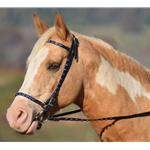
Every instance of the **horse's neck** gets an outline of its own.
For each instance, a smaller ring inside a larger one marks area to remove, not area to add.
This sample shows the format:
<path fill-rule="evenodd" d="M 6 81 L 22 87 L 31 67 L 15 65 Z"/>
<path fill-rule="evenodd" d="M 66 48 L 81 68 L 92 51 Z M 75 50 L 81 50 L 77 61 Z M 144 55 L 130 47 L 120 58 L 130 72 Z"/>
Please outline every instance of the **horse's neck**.
<path fill-rule="evenodd" d="M 83 61 L 85 70 L 84 80 L 85 86 L 84 92 L 85 94 L 83 104 L 83 108 L 84 112 L 88 117 L 93 118 L 117 115 L 125 115 L 139 112 L 147 110 L 150 110 L 150 73 L 143 67 L 135 61 L 129 57 L 114 50 L 108 45 L 104 43 L 89 40 L 89 44 L 88 42 L 81 44 L 81 50 L 85 56 L 83 56 Z"/>

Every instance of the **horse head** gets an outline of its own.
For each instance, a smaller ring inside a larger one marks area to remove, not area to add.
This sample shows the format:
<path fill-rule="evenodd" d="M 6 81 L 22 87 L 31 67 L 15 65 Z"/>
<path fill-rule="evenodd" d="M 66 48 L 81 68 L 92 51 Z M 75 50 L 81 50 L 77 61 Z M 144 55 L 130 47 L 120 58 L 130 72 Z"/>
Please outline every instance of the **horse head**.
<path fill-rule="evenodd" d="M 78 59 L 77 58 L 78 41 L 76 37 L 69 31 L 59 13 L 56 13 L 55 23 L 53 27 L 50 27 L 40 19 L 35 13 L 34 16 L 34 22 L 37 33 L 39 38 L 34 47 L 26 62 L 26 68 L 27 68 L 24 80 L 22 85 L 13 102 L 7 111 L 7 119 L 11 127 L 16 131 L 22 134 L 33 134 L 36 130 L 39 124 L 45 121 L 48 117 L 52 115 L 62 108 L 67 106 L 72 103 L 76 103 L 77 105 L 76 99 L 80 100 L 81 95 L 82 81 L 81 82 L 82 74 L 78 74 L 80 69 L 79 65 L 74 58 Z"/>

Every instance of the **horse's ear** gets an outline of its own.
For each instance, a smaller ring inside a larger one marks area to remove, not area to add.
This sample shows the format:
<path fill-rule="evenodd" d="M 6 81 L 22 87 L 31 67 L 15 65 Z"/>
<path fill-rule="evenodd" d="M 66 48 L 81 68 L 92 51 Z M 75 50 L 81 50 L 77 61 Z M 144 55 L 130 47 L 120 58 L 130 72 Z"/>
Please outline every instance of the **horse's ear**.
<path fill-rule="evenodd" d="M 56 12 L 55 25 L 56 30 L 59 37 L 65 40 L 67 40 L 67 38 L 70 33 L 65 24 L 61 16 L 58 12 Z"/>
<path fill-rule="evenodd" d="M 33 14 L 33 17 L 35 26 L 38 36 L 40 36 L 46 31 L 49 29 L 49 26 L 46 24 L 41 20 L 39 18 L 36 14 Z"/>

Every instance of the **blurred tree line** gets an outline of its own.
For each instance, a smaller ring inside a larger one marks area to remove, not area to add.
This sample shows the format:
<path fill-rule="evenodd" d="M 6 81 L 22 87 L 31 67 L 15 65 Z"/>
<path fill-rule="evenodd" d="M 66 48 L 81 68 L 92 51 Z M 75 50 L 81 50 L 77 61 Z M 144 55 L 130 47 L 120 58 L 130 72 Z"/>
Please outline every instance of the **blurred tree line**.
<path fill-rule="evenodd" d="M 123 26 L 127 26 L 121 28 L 129 28 L 129 31 L 132 27 L 130 26 L 140 26 L 136 24 L 138 23 L 139 24 L 143 22 L 147 24 L 150 24 L 150 8 L 0 8 L 0 16 L 1 24 L 4 25 L 15 25 L 19 26 L 23 24 L 24 23 L 28 23 L 32 24 L 32 20 L 30 20 L 32 16 L 30 16 L 34 13 L 35 13 L 39 14 L 43 19 L 48 21 L 48 23 L 52 24 L 54 19 L 54 13 L 57 11 L 62 15 L 66 22 L 87 24 L 86 23 L 93 25 L 94 24 L 101 24 L 101 23 L 105 24 L 120 23 L 122 27 Z M 31 21 L 31 22 L 27 22 L 30 21 Z"/>
<path fill-rule="evenodd" d="M 34 27 L 33 20 L 33 13 L 38 14 L 41 19 L 49 25 L 53 25 L 55 17 L 55 11 L 59 12 L 62 16 L 67 25 L 85 26 L 88 25 L 106 25 L 117 24 L 123 32 L 142 32 L 143 25 L 150 25 L 150 8 L 0 8 L 0 68 L 24 68 L 26 59 L 32 49 L 33 46 L 37 39 Z"/>

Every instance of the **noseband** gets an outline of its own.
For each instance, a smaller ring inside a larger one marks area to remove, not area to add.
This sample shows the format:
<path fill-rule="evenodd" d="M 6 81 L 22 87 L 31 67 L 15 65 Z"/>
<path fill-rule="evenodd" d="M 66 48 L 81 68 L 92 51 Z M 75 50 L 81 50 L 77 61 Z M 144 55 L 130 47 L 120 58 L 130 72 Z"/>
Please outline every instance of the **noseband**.
<path fill-rule="evenodd" d="M 61 77 L 57 86 L 55 90 L 51 96 L 46 102 L 42 102 L 31 96 L 27 94 L 21 92 L 17 92 L 15 96 L 15 97 L 19 95 L 20 96 L 22 96 L 41 106 L 44 109 L 38 113 L 34 120 L 38 121 L 38 125 L 37 129 L 40 129 L 41 128 L 43 119 L 42 120 L 40 119 L 43 114 L 43 118 L 44 116 L 47 112 L 49 112 L 50 109 L 53 105 L 58 96 L 60 89 L 66 77 L 66 75 L 67 75 L 72 63 L 74 57 L 75 58 L 77 62 L 78 60 L 78 47 L 79 43 L 77 38 L 73 35 L 73 39 L 72 43 L 71 48 L 68 47 L 58 42 L 51 40 L 52 39 L 47 40 L 46 44 L 47 43 L 51 43 L 60 47 L 61 47 L 69 52 L 64 69 Z"/>

